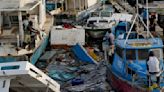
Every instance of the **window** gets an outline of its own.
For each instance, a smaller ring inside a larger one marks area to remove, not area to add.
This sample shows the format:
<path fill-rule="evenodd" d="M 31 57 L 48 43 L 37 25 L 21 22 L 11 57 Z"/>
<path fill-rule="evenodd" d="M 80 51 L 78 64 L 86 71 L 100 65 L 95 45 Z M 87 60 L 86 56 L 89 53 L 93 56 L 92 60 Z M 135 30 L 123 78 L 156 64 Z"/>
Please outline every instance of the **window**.
<path fill-rule="evenodd" d="M 14 24 L 18 24 L 18 16 L 10 16 L 11 23 Z"/>
<path fill-rule="evenodd" d="M 118 26 L 117 25 L 116 30 L 126 30 L 126 26 Z"/>
<path fill-rule="evenodd" d="M 130 33 L 130 34 L 128 38 L 129 39 L 133 39 L 137 38 L 137 33 Z M 126 32 L 124 37 L 127 37 L 128 33 L 127 34 Z"/>
<path fill-rule="evenodd" d="M 136 58 L 135 50 L 126 50 L 126 59 L 129 60 L 135 60 Z"/>
<path fill-rule="evenodd" d="M 110 17 L 110 13 L 109 15 L 110 12 L 101 12 L 101 17 Z"/>
<path fill-rule="evenodd" d="M 91 17 L 95 17 L 99 16 L 99 12 L 92 12 L 91 15 Z"/>
<path fill-rule="evenodd" d="M 127 73 L 131 75 L 135 74 L 135 71 L 134 71 L 128 67 L 127 68 Z"/>
<path fill-rule="evenodd" d="M 99 20 L 99 22 L 104 23 L 108 23 L 108 21 L 106 20 Z"/>
<path fill-rule="evenodd" d="M 117 55 L 121 57 L 122 59 L 123 55 L 123 49 L 119 47 L 116 47 L 116 51 Z"/>
<path fill-rule="evenodd" d="M 144 49 L 142 50 L 138 50 L 138 60 L 146 60 L 148 57 L 148 52 L 149 54 L 148 49 Z"/>
<path fill-rule="evenodd" d="M 89 21 L 89 24 L 93 24 L 98 21 L 94 20 L 93 21 Z"/>

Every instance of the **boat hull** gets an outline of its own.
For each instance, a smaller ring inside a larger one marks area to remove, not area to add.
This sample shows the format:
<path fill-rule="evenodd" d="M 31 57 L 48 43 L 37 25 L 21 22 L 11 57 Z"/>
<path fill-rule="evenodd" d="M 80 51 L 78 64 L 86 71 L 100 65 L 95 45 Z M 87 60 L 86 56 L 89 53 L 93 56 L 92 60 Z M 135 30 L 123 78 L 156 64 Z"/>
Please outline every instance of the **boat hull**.
<path fill-rule="evenodd" d="M 42 41 L 40 45 L 35 51 L 32 55 L 30 59 L 31 63 L 34 65 L 35 65 L 39 58 L 45 50 L 48 44 L 49 40 L 49 33 Z"/>
<path fill-rule="evenodd" d="M 86 31 L 90 37 L 95 38 L 103 38 L 103 37 L 108 30 L 110 30 L 110 28 L 104 29 L 95 29 L 85 28 Z"/>
<path fill-rule="evenodd" d="M 144 89 L 143 87 L 143 89 L 131 84 L 131 83 L 125 80 L 123 80 L 115 75 L 109 67 L 107 69 L 107 80 L 111 85 L 113 88 L 114 89 L 118 92 L 149 92 L 149 91 L 145 89 L 147 88 Z"/>
<path fill-rule="evenodd" d="M 28 55 L 30 55 L 30 60 L 33 65 L 35 65 L 39 58 L 45 50 L 47 45 L 48 45 L 49 39 L 49 35 L 47 35 L 42 41 L 38 47 L 36 48 L 35 49 L 33 53 Z M 25 55 L 21 55 L 23 56 L 7 56 L 3 57 L 5 56 L 0 57 L 0 63 L 9 62 L 17 61 L 17 57 L 18 59 L 20 57 L 25 58 Z"/>

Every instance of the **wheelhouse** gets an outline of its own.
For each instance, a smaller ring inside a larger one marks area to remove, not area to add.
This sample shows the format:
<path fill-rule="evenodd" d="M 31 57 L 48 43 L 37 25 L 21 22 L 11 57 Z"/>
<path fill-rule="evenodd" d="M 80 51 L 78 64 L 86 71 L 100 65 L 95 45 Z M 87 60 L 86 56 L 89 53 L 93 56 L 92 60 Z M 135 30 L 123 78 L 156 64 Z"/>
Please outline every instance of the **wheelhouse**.
<path fill-rule="evenodd" d="M 136 74 L 141 77 L 144 78 L 146 78 L 147 72 L 146 59 L 147 61 L 149 51 L 154 51 L 156 57 L 159 59 L 160 63 L 161 70 L 164 65 L 163 64 L 163 44 L 161 39 L 157 38 L 153 39 L 155 40 L 151 39 L 129 39 L 126 44 L 124 44 L 125 40 L 117 40 L 116 42 L 116 46 L 113 64 L 112 63 L 112 68 L 119 76 L 124 78 L 125 79 L 129 80 L 133 80 L 133 75 Z M 145 81 L 146 83 L 146 80 Z"/>

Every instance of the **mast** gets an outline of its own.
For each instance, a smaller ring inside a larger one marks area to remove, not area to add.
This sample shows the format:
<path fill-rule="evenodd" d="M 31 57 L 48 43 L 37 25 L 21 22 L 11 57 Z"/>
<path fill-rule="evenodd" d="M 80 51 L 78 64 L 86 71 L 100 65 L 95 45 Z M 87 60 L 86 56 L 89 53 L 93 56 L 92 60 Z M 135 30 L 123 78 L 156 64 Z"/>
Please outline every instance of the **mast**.
<path fill-rule="evenodd" d="M 139 21 L 139 17 L 138 19 L 139 13 L 138 4 L 138 0 L 136 0 L 136 5 L 137 17 L 138 22 L 137 23 L 137 33 L 138 31 L 139 27 L 138 29 L 139 25 L 138 23 Z"/>
<path fill-rule="evenodd" d="M 129 31 L 125 41 L 124 44 L 125 46 L 128 39 L 132 29 L 137 19 L 139 18 L 144 26 L 145 28 L 146 26 L 147 31 L 147 37 L 146 35 L 147 39 L 149 35 L 153 38 L 155 38 L 153 36 L 150 32 L 149 30 L 149 26 L 148 22 L 149 24 L 149 19 L 148 6 L 148 0 L 146 0 L 146 6 L 147 20 L 147 25 L 145 25 L 145 24 L 139 14 L 138 9 L 138 0 L 136 0 L 136 6 L 137 12 L 134 20 Z M 138 24 L 139 20 L 138 19 L 137 26 L 137 32 L 138 30 Z M 154 40 L 156 39 L 152 39 Z"/>
<path fill-rule="evenodd" d="M 23 24 L 22 19 L 22 12 L 20 11 L 18 11 L 18 15 L 19 25 L 19 39 L 21 43 L 20 42 L 21 47 L 23 45 L 24 37 L 23 25 L 21 24 Z M 17 42 L 17 44 L 18 44 L 18 43 Z"/>
<path fill-rule="evenodd" d="M 148 21 L 149 19 L 148 7 L 148 0 L 146 0 L 146 7 L 147 19 L 147 38 L 148 36 L 149 28 L 149 24 L 148 23 L 150 22 Z M 138 1 L 139 0 L 137 0 L 137 1 Z"/>

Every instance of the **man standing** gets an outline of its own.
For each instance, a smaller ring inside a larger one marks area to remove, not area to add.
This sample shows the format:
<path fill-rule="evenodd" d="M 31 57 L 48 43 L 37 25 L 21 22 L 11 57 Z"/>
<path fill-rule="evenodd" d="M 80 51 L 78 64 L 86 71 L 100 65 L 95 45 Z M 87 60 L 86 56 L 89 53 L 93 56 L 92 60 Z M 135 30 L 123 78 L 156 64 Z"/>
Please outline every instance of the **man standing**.
<path fill-rule="evenodd" d="M 147 61 L 147 65 L 148 71 L 150 75 L 149 77 L 148 75 L 148 80 L 151 76 L 152 75 L 156 75 L 157 79 L 157 84 L 161 83 L 160 82 L 160 78 L 158 74 L 160 73 L 159 63 L 160 65 L 159 61 L 156 56 L 155 56 L 153 51 L 150 51 L 149 56 Z M 152 81 L 151 80 L 151 82 L 152 82 Z M 148 84 L 149 84 L 149 83 L 148 82 Z"/>
<path fill-rule="evenodd" d="M 104 35 L 103 41 L 106 41 L 107 40 L 109 44 L 109 48 L 108 52 L 110 61 L 113 61 L 114 47 L 114 43 L 115 37 L 113 33 L 112 34 L 111 30 L 108 30 L 108 32 L 106 32 L 105 37 Z"/>

